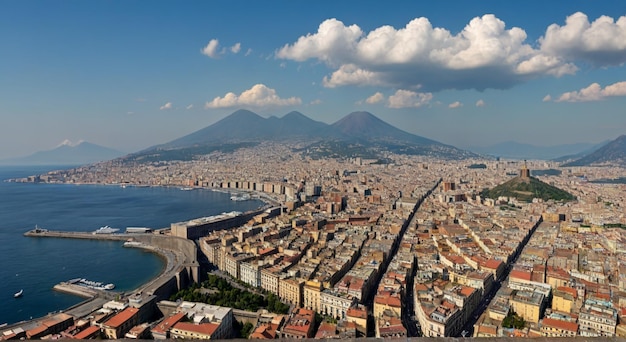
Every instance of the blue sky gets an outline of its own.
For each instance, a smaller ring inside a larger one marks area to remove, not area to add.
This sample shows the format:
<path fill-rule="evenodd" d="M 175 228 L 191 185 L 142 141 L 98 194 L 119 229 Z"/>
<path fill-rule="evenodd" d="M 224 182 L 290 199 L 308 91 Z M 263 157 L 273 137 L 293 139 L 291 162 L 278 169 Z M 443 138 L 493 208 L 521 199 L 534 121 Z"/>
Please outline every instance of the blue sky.
<path fill-rule="evenodd" d="M 483 146 L 511 140 L 539 145 L 604 141 L 626 133 L 626 2 L 622 1 L 390 1 L 315 1 L 0 1 L 0 159 L 20 156 L 54 147 L 63 141 L 84 140 L 129 152 L 172 140 L 213 123 L 242 107 L 266 116 L 281 116 L 295 109 L 316 120 L 331 123 L 354 111 L 365 110 L 406 131 L 460 147 Z"/>

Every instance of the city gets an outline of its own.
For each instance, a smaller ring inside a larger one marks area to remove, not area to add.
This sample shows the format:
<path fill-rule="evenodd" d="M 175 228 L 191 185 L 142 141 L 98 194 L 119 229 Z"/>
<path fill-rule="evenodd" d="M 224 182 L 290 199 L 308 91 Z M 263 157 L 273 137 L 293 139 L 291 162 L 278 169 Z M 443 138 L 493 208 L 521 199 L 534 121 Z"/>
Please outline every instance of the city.
<path fill-rule="evenodd" d="M 294 146 L 268 142 L 230 153 L 214 152 L 199 160 L 146 163 L 129 166 L 117 160 L 16 180 L 26 182 L 85 184 L 105 184 L 113 186 L 166 186 L 197 190 L 210 189 L 265 198 L 267 205 L 236 223 L 222 226 L 196 219 L 177 223 L 154 234 L 192 239 L 198 247 L 201 273 L 208 267 L 211 277 L 220 276 L 245 290 L 278 299 L 286 305 L 281 313 L 272 313 L 265 307 L 255 307 L 254 311 L 181 300 L 147 291 L 104 303 L 99 309 L 77 318 L 61 312 L 29 330 L 17 328 L 3 332 L 3 338 L 57 336 L 74 339 L 101 336 L 109 338 L 325 338 L 441 336 L 476 337 L 569 337 L 626 336 L 626 325 L 621 324 L 626 296 L 623 267 L 626 218 L 623 210 L 626 199 L 625 184 L 598 183 L 593 181 L 623 177 L 623 167 L 562 167 L 560 175 L 531 176 L 534 172 L 558 168 L 558 163 L 546 161 L 467 160 L 454 161 L 418 156 L 387 154 L 388 163 L 358 157 L 345 159 L 312 159 L 292 152 Z M 518 178 L 538 179 L 571 193 L 577 199 L 569 201 L 542 200 L 520 201 L 513 197 L 481 198 L 482 191 Z M 189 275 L 190 292 L 217 291 L 191 284 L 204 281 L 206 275 Z M 244 335 L 232 322 L 248 323 Z"/>

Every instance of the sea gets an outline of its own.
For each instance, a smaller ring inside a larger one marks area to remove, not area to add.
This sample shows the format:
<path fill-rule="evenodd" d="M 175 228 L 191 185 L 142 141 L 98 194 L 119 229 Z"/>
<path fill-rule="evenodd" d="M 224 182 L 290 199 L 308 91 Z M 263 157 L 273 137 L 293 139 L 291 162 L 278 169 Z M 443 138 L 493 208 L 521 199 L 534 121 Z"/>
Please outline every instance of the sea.
<path fill-rule="evenodd" d="M 156 255 L 141 249 L 123 247 L 123 242 L 25 237 L 24 233 L 36 226 L 51 230 L 76 231 L 93 231 L 105 225 L 123 230 L 127 227 L 147 227 L 155 229 L 169 227 L 171 223 L 233 211 L 243 212 L 261 207 L 263 203 L 259 200 L 231 201 L 229 193 L 200 189 L 184 191 L 177 187 L 123 187 L 112 185 L 88 185 L 13 183 L 3 180 L 45 173 L 49 171 L 69 168 L 62 166 L 0 166 L 0 324 L 6 323 L 10 324 L 60 311 L 85 300 L 79 297 L 57 292 L 52 287 L 60 282 L 75 278 L 81 278 L 116 285 L 116 290 L 131 291 L 158 275 L 165 266 L 163 260 Z M 23 289 L 23 297 L 14 298 L 14 294 Z"/>

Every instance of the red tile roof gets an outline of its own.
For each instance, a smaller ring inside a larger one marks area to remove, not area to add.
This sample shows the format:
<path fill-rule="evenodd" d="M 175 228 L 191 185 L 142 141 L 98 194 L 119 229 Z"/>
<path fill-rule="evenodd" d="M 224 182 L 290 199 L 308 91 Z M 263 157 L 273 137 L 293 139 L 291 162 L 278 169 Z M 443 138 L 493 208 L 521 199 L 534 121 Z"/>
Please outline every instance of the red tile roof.
<path fill-rule="evenodd" d="M 185 317 L 185 313 L 181 312 L 179 312 L 167 318 L 160 323 L 151 330 L 153 331 L 157 331 L 155 332 L 160 333 L 164 334 L 173 326 L 180 321 Z"/>
<path fill-rule="evenodd" d="M 574 322 L 571 322 L 565 321 L 549 318 L 544 318 L 542 322 L 542 325 L 551 327 L 566 331 L 575 332 L 579 331 L 578 330 L 578 324 Z"/>
<path fill-rule="evenodd" d="M 198 333 L 205 335 L 211 335 L 218 329 L 219 325 L 215 323 L 206 323 L 196 324 L 188 322 L 179 322 L 174 325 L 173 329 Z"/>
<path fill-rule="evenodd" d="M 514 278 L 519 279 L 531 281 L 531 273 L 529 272 L 518 270 L 512 270 L 510 274 L 510 278 Z"/>
<path fill-rule="evenodd" d="M 138 311 L 138 308 L 129 307 L 118 313 L 105 322 L 104 325 L 106 327 L 116 328 L 123 324 L 125 322 L 132 318 Z"/>
<path fill-rule="evenodd" d="M 87 328 L 75 335 L 74 336 L 73 338 L 78 339 L 86 339 L 90 337 L 100 331 L 100 328 L 97 326 L 90 326 Z"/>

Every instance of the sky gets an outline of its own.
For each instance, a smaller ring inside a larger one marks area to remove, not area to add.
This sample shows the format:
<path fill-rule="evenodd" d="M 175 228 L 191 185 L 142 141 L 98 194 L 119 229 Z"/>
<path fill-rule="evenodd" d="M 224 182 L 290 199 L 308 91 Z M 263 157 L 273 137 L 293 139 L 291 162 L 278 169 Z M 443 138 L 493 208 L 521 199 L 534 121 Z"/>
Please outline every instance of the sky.
<path fill-rule="evenodd" d="M 367 111 L 405 131 L 463 148 L 513 141 L 544 146 L 584 142 L 598 143 L 626 133 L 626 1 L 581 0 L 553 1 L 308 1 L 139 1 L 66 1 L 1 0 L 0 11 L 0 159 L 23 156 L 68 142 L 86 141 L 128 152 L 167 142 L 214 123 L 240 108 L 249 109 L 263 116 L 282 116 L 295 109 L 315 120 L 331 123 L 354 111 Z"/>

